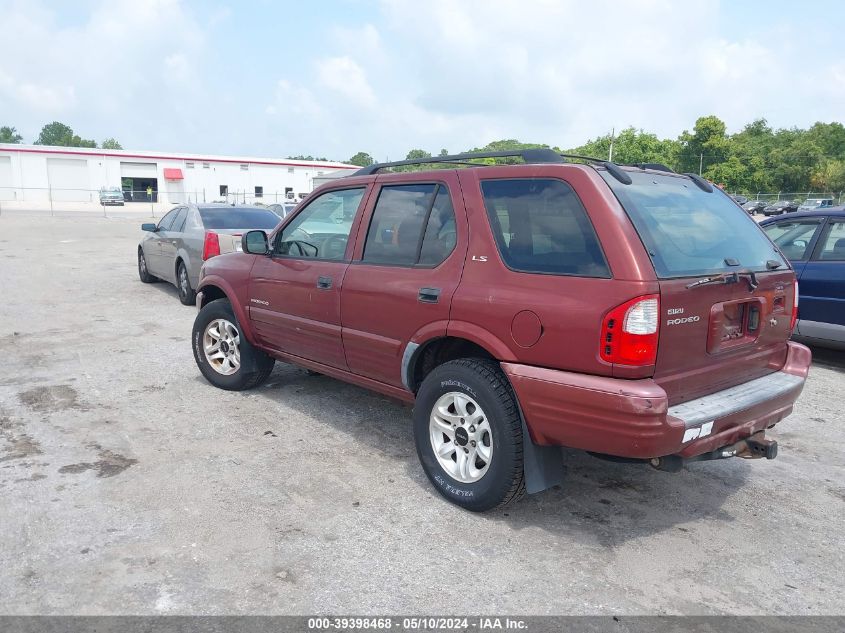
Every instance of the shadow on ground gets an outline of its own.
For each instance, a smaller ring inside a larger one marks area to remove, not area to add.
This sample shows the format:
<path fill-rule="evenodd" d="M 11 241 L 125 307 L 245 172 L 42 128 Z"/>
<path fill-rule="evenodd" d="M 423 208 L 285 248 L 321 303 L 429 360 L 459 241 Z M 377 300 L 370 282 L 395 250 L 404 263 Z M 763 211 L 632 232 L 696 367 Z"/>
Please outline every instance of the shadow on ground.
<path fill-rule="evenodd" d="M 563 453 L 564 484 L 538 494 L 525 496 L 519 503 L 479 516 L 479 521 L 505 521 L 515 529 L 538 528 L 572 538 L 573 533 L 591 542 L 610 547 L 651 534 L 672 530 L 687 531 L 683 524 L 705 518 L 730 524 L 735 518 L 722 508 L 726 499 L 745 484 L 751 464 L 739 459 L 693 464 L 680 473 L 672 474 L 657 471 L 644 464 L 622 464 L 596 459 L 581 451 L 565 449 Z M 447 503 L 435 493 L 418 463 L 411 426 L 411 408 L 390 399 L 325 376 L 311 374 L 280 362 L 268 382 L 258 390 L 261 395 L 313 419 L 314 411 L 321 411 L 320 422 L 348 435 L 357 442 L 401 462 L 408 478 L 432 494 L 435 503 Z"/>

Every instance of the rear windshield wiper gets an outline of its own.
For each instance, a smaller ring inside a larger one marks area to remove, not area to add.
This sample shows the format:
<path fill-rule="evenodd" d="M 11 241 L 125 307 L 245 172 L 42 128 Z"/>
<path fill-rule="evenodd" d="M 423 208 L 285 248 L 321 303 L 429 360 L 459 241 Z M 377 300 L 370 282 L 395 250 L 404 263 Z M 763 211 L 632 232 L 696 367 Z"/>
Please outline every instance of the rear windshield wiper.
<path fill-rule="evenodd" d="M 700 286 L 719 283 L 726 284 L 731 284 L 738 283 L 740 276 L 748 275 L 748 282 L 751 291 L 755 290 L 759 285 L 756 275 L 753 271 L 747 270 L 728 273 L 713 277 L 707 277 L 688 284 L 685 288 L 690 289 Z"/>

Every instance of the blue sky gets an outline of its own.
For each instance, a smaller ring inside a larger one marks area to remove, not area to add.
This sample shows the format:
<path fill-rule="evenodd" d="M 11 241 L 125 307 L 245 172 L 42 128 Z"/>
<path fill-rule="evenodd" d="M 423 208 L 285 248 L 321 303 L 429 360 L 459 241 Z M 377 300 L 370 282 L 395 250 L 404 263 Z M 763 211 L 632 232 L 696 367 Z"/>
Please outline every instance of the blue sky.
<path fill-rule="evenodd" d="M 0 0 L 0 125 L 12 125 L 31 143 L 44 123 L 60 119 L 85 138 L 116 137 L 125 148 L 267 156 L 310 154 L 343 160 L 362 149 L 380 160 L 402 158 L 409 148 L 459 151 L 505 137 L 569 147 L 628 124 L 674 138 L 702 115 L 718 114 L 733 132 L 755 118 L 765 116 L 774 127 L 808 126 L 817 120 L 842 120 L 845 113 L 845 47 L 842 42 L 845 7 L 841 2 L 749 2 L 630 0 L 626 2 L 559 0 L 412 0 L 295 2 L 203 0 L 53 0 Z"/>

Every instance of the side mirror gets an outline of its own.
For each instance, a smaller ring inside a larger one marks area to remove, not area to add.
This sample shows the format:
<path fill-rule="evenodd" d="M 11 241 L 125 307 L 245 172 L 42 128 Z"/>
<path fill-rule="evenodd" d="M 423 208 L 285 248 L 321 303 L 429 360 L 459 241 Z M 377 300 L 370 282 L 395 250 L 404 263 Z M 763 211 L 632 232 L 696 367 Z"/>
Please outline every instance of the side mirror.
<path fill-rule="evenodd" d="M 140 226 L 142 231 L 156 232 L 157 230 L 157 225 L 154 223 L 144 223 Z"/>
<path fill-rule="evenodd" d="M 261 230 L 252 230 L 245 233 L 242 237 L 242 241 L 241 243 L 243 252 L 253 254 L 266 254 L 268 250 L 268 243 L 267 234 Z"/>

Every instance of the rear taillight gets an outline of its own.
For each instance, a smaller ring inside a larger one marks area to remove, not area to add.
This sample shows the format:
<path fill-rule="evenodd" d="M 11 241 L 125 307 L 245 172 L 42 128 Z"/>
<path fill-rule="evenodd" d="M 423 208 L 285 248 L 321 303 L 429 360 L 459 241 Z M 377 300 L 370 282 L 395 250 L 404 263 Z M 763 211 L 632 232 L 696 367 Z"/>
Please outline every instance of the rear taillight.
<path fill-rule="evenodd" d="M 212 231 L 207 231 L 205 235 L 202 258 L 204 262 L 210 258 L 221 254 L 221 252 L 218 234 Z"/>
<path fill-rule="evenodd" d="M 659 331 L 659 295 L 646 295 L 631 300 L 611 310 L 603 319 L 601 345 L 601 358 L 607 362 L 635 366 L 646 366 L 655 364 L 656 360 Z"/>
<path fill-rule="evenodd" d="M 799 292 L 798 281 L 794 279 L 794 299 L 790 325 L 790 332 L 794 331 L 798 318 Z"/>

